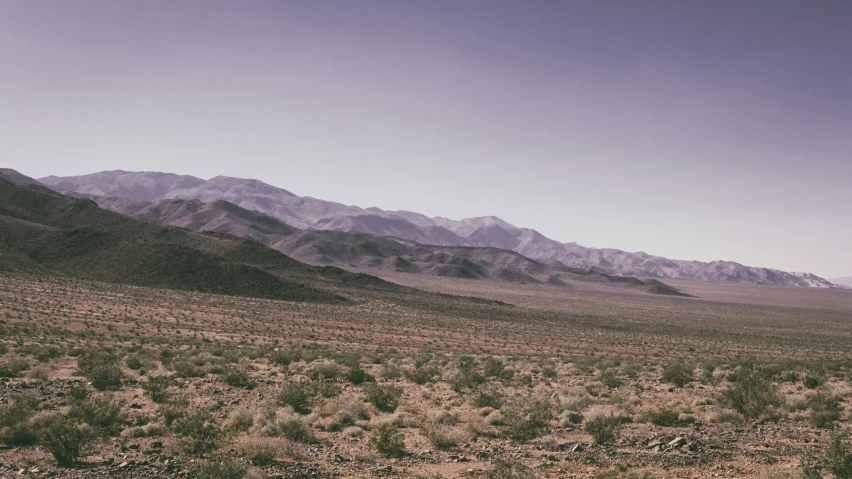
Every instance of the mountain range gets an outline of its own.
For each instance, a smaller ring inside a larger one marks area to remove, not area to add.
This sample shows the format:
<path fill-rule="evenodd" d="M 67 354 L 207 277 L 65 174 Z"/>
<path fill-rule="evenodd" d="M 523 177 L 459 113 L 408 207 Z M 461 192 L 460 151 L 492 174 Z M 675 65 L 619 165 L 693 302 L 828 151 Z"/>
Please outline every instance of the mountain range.
<path fill-rule="evenodd" d="M 848 276 L 850 277 L 845 277 L 837 278 L 830 280 L 833 284 L 840 285 L 852 288 L 852 276 Z"/>
<path fill-rule="evenodd" d="M 333 235 L 322 236 L 325 246 L 299 252 L 300 239 L 323 232 L 360 233 L 384 238 L 396 244 L 382 243 L 390 249 L 418 248 L 436 256 L 441 250 L 436 247 L 449 247 L 458 263 L 465 259 L 458 248 L 490 248 L 517 253 L 516 258 L 510 255 L 495 261 L 522 261 L 519 257 L 535 261 L 535 269 L 547 268 L 546 276 L 530 274 L 530 268 L 517 269 L 534 281 L 548 281 L 555 271 L 591 272 L 616 277 L 674 279 L 829 288 L 841 287 L 811 273 L 792 273 L 764 267 L 751 267 L 729 261 L 709 262 L 674 260 L 641 252 L 594 248 L 553 240 L 530 228 L 517 227 L 495 216 L 489 216 L 456 220 L 440 217 L 431 218 L 415 212 L 383 210 L 375 207 L 365 208 L 298 195 L 258 180 L 220 176 L 207 180 L 191 176 L 154 172 L 130 172 L 117 170 L 72 177 L 51 176 L 38 179 L 40 183 L 62 192 L 89 197 L 105 208 L 125 214 L 191 228 L 216 230 L 217 225 L 195 225 L 205 217 L 200 210 L 226 209 L 233 205 L 245 211 L 259 213 L 279 222 L 269 234 L 282 236 L 277 243 L 267 236 L 262 241 L 281 251 L 314 263 L 339 263 L 316 251 L 328 250 L 331 243 L 345 249 Z M 397 263 L 396 256 L 413 264 L 412 269 L 433 271 L 436 267 L 432 261 L 410 261 L 411 253 L 397 254 L 390 250 L 378 256 Z M 239 233 L 239 224 L 229 225 L 230 233 L 258 238 L 256 232 Z M 371 259 L 360 258 L 351 262 L 352 266 L 364 267 Z M 287 234 L 287 227 L 298 229 L 299 233 Z M 346 236 L 346 242 L 357 241 L 357 237 Z M 464 272 L 456 270 L 454 274 L 465 276 Z M 476 251 L 475 255 L 482 256 L 484 252 Z"/>

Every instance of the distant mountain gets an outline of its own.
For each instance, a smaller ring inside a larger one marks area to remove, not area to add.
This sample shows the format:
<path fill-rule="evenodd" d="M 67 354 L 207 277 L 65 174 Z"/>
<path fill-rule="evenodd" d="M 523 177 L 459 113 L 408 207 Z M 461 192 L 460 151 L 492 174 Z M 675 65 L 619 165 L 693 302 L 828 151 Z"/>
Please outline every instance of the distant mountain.
<path fill-rule="evenodd" d="M 831 280 L 832 283 L 848 287 L 848 288 L 852 288 L 852 276 L 848 276 L 850 277 L 846 277 L 836 278 Z"/>
<path fill-rule="evenodd" d="M 191 176 L 154 172 L 130 172 L 115 170 L 74 177 L 58 177 L 52 176 L 37 180 L 43 184 L 63 190 L 99 196 L 127 198 L 136 201 L 153 201 L 174 190 L 190 188 L 204 184 L 205 180 Z"/>
<path fill-rule="evenodd" d="M 642 281 L 635 278 L 613 277 L 605 274 L 572 269 L 561 265 L 545 265 L 509 250 L 486 247 L 423 245 L 402 239 L 350 231 L 312 230 L 299 230 L 269 216 L 242 208 L 223 200 L 207 203 L 196 200 L 168 199 L 155 204 L 138 202 L 120 204 L 112 198 L 92 197 L 107 208 L 124 207 L 120 212 L 144 219 L 197 230 L 220 232 L 254 239 L 294 258 L 310 264 L 360 268 L 380 271 L 403 272 L 474 279 L 486 279 L 500 282 L 563 285 L 570 281 L 607 283 L 645 290 L 652 293 L 683 295 L 675 289 L 654 281 Z"/>
<path fill-rule="evenodd" d="M 330 290 L 338 290 L 339 285 L 358 287 L 366 285 L 397 288 L 377 278 L 349 273 L 338 268 L 321 268 L 304 264 L 254 241 L 211 232 L 197 232 L 133 218 L 99 208 L 92 200 L 67 197 L 35 184 L 8 171 L 0 171 L 0 271 L 27 273 L 56 274 L 70 277 L 116 283 L 199 291 L 231 295 L 300 301 L 336 302 L 345 300 Z"/>
<path fill-rule="evenodd" d="M 124 197 L 136 201 L 157 202 L 170 199 L 197 200 L 207 203 L 224 200 L 246 209 L 263 213 L 301 230 L 327 230 L 364 233 L 394 237 L 418 243 L 445 246 L 470 246 L 508 249 L 542 263 L 629 277 L 646 277 L 829 288 L 837 286 L 824 279 L 810 274 L 785 272 L 769 268 L 751 267 L 728 261 L 708 262 L 673 260 L 640 252 L 635 253 L 614 249 L 600 249 L 555 241 L 530 228 L 519 228 L 493 216 L 465 219 L 458 221 L 440 217 L 430 218 L 415 212 L 401 211 L 387 211 L 377 208 L 364 208 L 300 196 L 257 180 L 217 177 L 205 182 L 197 178 L 159 173 L 113 171 L 75 177 L 49 177 L 38 180 L 49 186 L 77 193 Z M 152 198 L 154 192 L 162 193 Z"/>

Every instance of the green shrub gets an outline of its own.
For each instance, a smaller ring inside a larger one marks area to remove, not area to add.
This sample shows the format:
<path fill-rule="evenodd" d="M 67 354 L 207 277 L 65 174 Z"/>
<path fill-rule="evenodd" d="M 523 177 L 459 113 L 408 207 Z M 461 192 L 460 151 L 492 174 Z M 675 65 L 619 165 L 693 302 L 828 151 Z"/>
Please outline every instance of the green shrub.
<path fill-rule="evenodd" d="M 484 387 L 481 388 L 473 394 L 472 399 L 474 405 L 480 408 L 489 407 L 496 409 L 500 409 L 505 400 L 505 395 L 496 387 Z"/>
<path fill-rule="evenodd" d="M 283 414 L 278 414 L 275 419 L 275 429 L 277 433 L 291 441 L 303 443 L 315 442 L 314 436 L 301 419 L 297 416 L 290 417 Z"/>
<path fill-rule="evenodd" d="M 89 380 L 95 388 L 102 391 L 109 389 L 119 389 L 122 378 L 122 373 L 118 362 L 118 358 L 109 350 L 95 350 L 85 350 L 77 357 L 78 368 L 79 374 Z"/>
<path fill-rule="evenodd" d="M 833 474 L 836 479 L 848 479 L 852 478 L 852 454 L 847 443 L 848 431 L 834 431 L 831 435 L 826 449 L 823 456 L 823 461 L 825 468 Z"/>
<path fill-rule="evenodd" d="M 71 408 L 68 414 L 70 418 L 79 419 L 93 428 L 98 432 L 108 435 L 114 435 L 120 432 L 122 422 L 124 422 L 120 406 L 112 401 L 112 397 L 108 395 L 94 398 L 89 398 L 82 400 L 72 400 Z"/>
<path fill-rule="evenodd" d="M 28 370 L 30 366 L 28 361 L 21 359 L 11 359 L 0 363 L 0 378 L 15 378 L 20 376 L 24 371 Z"/>
<path fill-rule="evenodd" d="M 138 356 L 134 355 L 128 355 L 125 359 L 125 364 L 129 369 L 134 370 L 138 370 L 143 369 L 144 363 Z"/>
<path fill-rule="evenodd" d="M 359 385 L 366 382 L 372 382 L 376 380 L 359 366 L 354 367 L 349 369 L 345 376 L 346 380 L 355 385 Z"/>
<path fill-rule="evenodd" d="M 146 394 L 150 397 L 152 401 L 158 404 L 166 402 L 169 397 L 167 390 L 173 383 L 173 380 L 167 376 L 151 376 L 141 385 Z"/>
<path fill-rule="evenodd" d="M 159 410 L 165 422 L 166 426 L 171 426 L 174 422 L 176 420 L 186 414 L 189 404 L 188 398 L 184 396 L 180 396 L 165 403 L 160 406 Z"/>
<path fill-rule="evenodd" d="M 335 379 L 341 376 L 341 371 L 339 366 L 335 364 L 329 364 L 326 363 L 316 366 L 308 372 L 309 377 L 314 380 L 324 380 Z"/>
<path fill-rule="evenodd" d="M 314 397 L 319 396 L 326 398 L 332 398 L 338 396 L 342 391 L 342 387 L 335 382 L 325 381 L 320 381 L 318 382 L 311 382 L 309 389 L 309 394 Z"/>
<path fill-rule="evenodd" d="M 194 455 L 199 456 L 212 452 L 218 449 L 225 437 L 224 432 L 218 427 L 212 414 L 206 410 L 199 410 L 179 418 L 173 423 L 173 429 L 180 437 L 180 445 L 184 452 Z"/>
<path fill-rule="evenodd" d="M 801 470 L 800 479 L 822 479 L 823 477 L 822 473 L 823 467 L 821 459 L 809 452 L 800 457 L 800 468 Z"/>
<path fill-rule="evenodd" d="M 254 381 L 250 378 L 247 367 L 239 365 L 234 365 L 226 368 L 222 374 L 222 380 L 229 386 L 247 389 L 252 389 L 255 385 Z"/>
<path fill-rule="evenodd" d="M 818 387 L 823 384 L 823 380 L 820 376 L 815 376 L 808 374 L 803 380 L 803 385 L 810 389 L 814 389 Z"/>
<path fill-rule="evenodd" d="M 247 468 L 238 462 L 230 459 L 219 459 L 206 461 L 199 463 L 192 471 L 191 477 L 198 479 L 241 479 L 245 477 L 247 473 Z"/>
<path fill-rule="evenodd" d="M 43 421 L 39 441 L 43 448 L 51 453 L 59 466 L 71 466 L 80 456 L 87 454 L 96 441 L 96 436 L 87 428 L 66 417 L 57 414 Z"/>
<path fill-rule="evenodd" d="M 813 410 L 808 419 L 813 426 L 819 428 L 831 428 L 840 417 L 841 409 L 840 402 L 840 398 L 825 392 L 820 392 L 808 398 L 808 406 Z"/>
<path fill-rule="evenodd" d="M 440 372 L 435 368 L 423 366 L 412 369 L 408 369 L 404 371 L 405 378 L 419 385 L 427 384 Z"/>
<path fill-rule="evenodd" d="M 587 421 L 585 427 L 586 432 L 591 435 L 596 444 L 607 444 L 611 443 L 617 438 L 622 422 L 621 418 L 611 413 L 608 415 L 601 415 Z"/>
<path fill-rule="evenodd" d="M 485 476 L 486 479 L 536 479 L 538 476 L 531 469 L 520 462 L 511 461 L 505 459 L 499 458 L 494 461 L 495 468 L 492 470 L 486 471 Z"/>
<path fill-rule="evenodd" d="M 269 356 L 270 361 L 276 364 L 283 366 L 288 366 L 292 362 L 296 362 L 302 359 L 302 354 L 301 350 L 297 349 L 282 349 L 275 351 L 271 352 Z"/>
<path fill-rule="evenodd" d="M 662 407 L 656 410 L 647 412 L 641 416 L 640 421 L 653 424 L 657 426 L 666 427 L 672 427 L 680 424 L 679 413 L 673 409 L 665 407 Z"/>
<path fill-rule="evenodd" d="M 387 412 L 392 412 L 396 410 L 403 392 L 401 388 L 389 384 L 381 385 L 369 383 L 362 387 L 366 397 L 366 401 L 372 404 L 379 410 Z"/>
<path fill-rule="evenodd" d="M 486 378 L 475 369 L 476 363 L 474 359 L 468 356 L 462 356 L 459 360 L 458 369 L 456 373 L 447 381 L 454 391 L 459 392 L 467 389 L 471 389 L 485 382 Z"/>
<path fill-rule="evenodd" d="M 373 428 L 368 440 L 368 446 L 374 449 L 379 453 L 386 457 L 399 457 L 405 454 L 404 435 L 397 432 L 396 426 L 389 424 L 382 424 Z"/>
<path fill-rule="evenodd" d="M 38 440 L 37 432 L 29 422 L 34 415 L 39 405 L 39 401 L 36 397 L 30 396 L 19 396 L 12 399 L 10 403 L 0 406 L 0 442 L 12 446 L 23 446 L 35 444 Z"/>
<path fill-rule="evenodd" d="M 693 381 L 694 367 L 688 365 L 683 362 L 678 361 L 667 365 L 664 367 L 662 375 L 662 381 L 668 383 L 674 384 L 678 387 L 683 387 Z"/>
<path fill-rule="evenodd" d="M 289 381 L 283 385 L 278 397 L 278 403 L 283 406 L 289 406 L 295 411 L 302 414 L 306 414 L 310 412 L 310 396 L 305 383 Z"/>
<path fill-rule="evenodd" d="M 721 392 L 719 403 L 724 406 L 733 408 L 749 419 L 757 418 L 765 412 L 771 406 L 777 406 L 781 402 L 776 387 L 757 372 L 752 371 L 748 373 L 738 375 L 736 382 Z"/>
<path fill-rule="evenodd" d="M 548 397 L 542 394 L 531 394 L 526 396 L 513 397 L 502 409 L 503 419 L 502 431 L 504 435 L 516 442 L 526 442 L 539 436 L 547 429 L 549 421 L 553 418 L 554 405 Z"/>
<path fill-rule="evenodd" d="M 611 369 L 607 369 L 600 374 L 599 380 L 607 387 L 612 389 L 617 388 L 621 386 L 622 382 L 617 373 L 615 369 L 609 368 Z"/>

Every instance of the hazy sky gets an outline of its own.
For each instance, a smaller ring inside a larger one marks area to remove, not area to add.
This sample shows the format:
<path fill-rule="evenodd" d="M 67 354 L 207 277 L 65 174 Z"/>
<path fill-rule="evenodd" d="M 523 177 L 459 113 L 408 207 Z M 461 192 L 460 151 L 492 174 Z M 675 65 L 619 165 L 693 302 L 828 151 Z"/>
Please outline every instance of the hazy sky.
<path fill-rule="evenodd" d="M 852 1 L 629 1 L 517 0 L 313 1 L 0 0 L 0 164 L 33 176 L 81 174 L 110 169 L 169 171 L 207 177 L 222 175 L 257 178 L 300 194 L 352 204 L 409 210 L 455 218 L 493 214 L 562 241 L 652 253 L 680 259 L 722 259 L 828 276 L 852 275 Z"/>

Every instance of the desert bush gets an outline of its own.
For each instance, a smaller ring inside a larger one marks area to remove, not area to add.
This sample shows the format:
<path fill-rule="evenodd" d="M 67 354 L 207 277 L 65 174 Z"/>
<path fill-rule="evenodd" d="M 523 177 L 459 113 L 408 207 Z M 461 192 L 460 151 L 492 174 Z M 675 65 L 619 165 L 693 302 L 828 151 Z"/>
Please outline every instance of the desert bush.
<path fill-rule="evenodd" d="M 315 381 L 320 380 L 326 380 L 335 379 L 341 376 L 341 369 L 337 364 L 331 363 L 323 363 L 313 367 L 308 373 L 308 377 Z"/>
<path fill-rule="evenodd" d="M 78 419 L 92 427 L 96 432 L 108 435 L 114 435 L 120 432 L 121 426 L 126 421 L 119 405 L 113 402 L 111 395 L 105 395 L 100 397 L 88 398 L 81 400 L 73 400 L 68 415 L 71 418 Z"/>
<path fill-rule="evenodd" d="M 803 380 L 803 385 L 807 388 L 814 389 L 822 385 L 823 381 L 821 377 L 808 374 Z"/>
<path fill-rule="evenodd" d="M 240 432 L 244 432 L 253 427 L 255 417 L 258 412 L 256 410 L 245 408 L 238 408 L 230 411 L 222 426 L 225 429 L 229 431 Z"/>
<path fill-rule="evenodd" d="M 825 451 L 823 455 L 822 461 L 826 469 L 833 474 L 836 479 L 848 479 L 852 478 L 852 453 L 847 442 L 849 432 L 845 430 L 839 430 L 832 432 Z"/>
<path fill-rule="evenodd" d="M 485 382 L 486 378 L 476 370 L 476 363 L 474 359 L 468 356 L 461 356 L 458 361 L 458 369 L 447 381 L 454 391 L 459 392 L 473 388 Z"/>
<path fill-rule="evenodd" d="M 405 454 L 404 435 L 397 432 L 397 428 L 391 424 L 384 424 L 373 428 L 368 440 L 368 446 L 375 450 L 379 453 L 386 457 L 399 457 Z"/>
<path fill-rule="evenodd" d="M 167 389 L 173 384 L 173 380 L 167 376 L 150 376 L 146 381 L 142 383 L 142 388 L 146 394 L 150 397 L 152 401 L 158 404 L 166 402 L 168 399 Z"/>
<path fill-rule="evenodd" d="M 321 419 L 316 422 L 315 426 L 328 431 L 338 431 L 342 429 L 346 426 L 354 425 L 358 420 L 367 420 L 370 416 L 362 399 L 351 396 L 341 396 L 327 401 L 316 410 Z"/>
<path fill-rule="evenodd" d="M 385 384 L 381 385 L 372 383 L 368 383 L 362 387 L 365 394 L 367 402 L 371 403 L 379 410 L 387 412 L 392 412 L 396 410 L 403 392 L 402 388 L 389 384 Z"/>
<path fill-rule="evenodd" d="M 433 379 L 439 372 L 437 368 L 422 366 L 411 369 L 406 369 L 403 374 L 405 378 L 419 385 L 425 384 Z"/>
<path fill-rule="evenodd" d="M 800 457 L 800 479 L 822 479 L 823 475 L 822 476 L 823 464 L 821 459 L 810 452 L 808 452 Z"/>
<path fill-rule="evenodd" d="M 125 359 L 125 364 L 129 369 L 134 370 L 139 370 L 144 367 L 144 363 L 137 355 L 133 354 L 134 355 L 128 355 Z"/>
<path fill-rule="evenodd" d="M 342 391 L 342 387 L 337 383 L 329 381 L 312 381 L 307 386 L 307 393 L 313 397 L 332 398 L 338 396 Z"/>
<path fill-rule="evenodd" d="M 499 409 L 502 405 L 505 399 L 505 395 L 496 387 L 491 386 L 491 387 L 486 386 L 486 387 L 481 388 L 474 393 L 471 398 L 474 405 L 479 408 L 488 407 Z"/>
<path fill-rule="evenodd" d="M 220 458 L 213 460 L 203 461 L 197 464 L 193 469 L 190 476 L 197 479 L 243 479 L 247 474 L 247 468 L 238 462 L 231 459 Z"/>
<path fill-rule="evenodd" d="M 31 379 L 41 382 L 46 382 L 49 378 L 50 370 L 44 366 L 38 366 L 33 368 L 28 371 L 27 376 Z"/>
<path fill-rule="evenodd" d="M 814 427 L 821 428 L 831 428 L 840 417 L 841 409 L 840 398 L 822 391 L 808 398 L 808 406 L 813 410 L 809 417 L 809 421 Z"/>
<path fill-rule="evenodd" d="M 722 391 L 719 400 L 721 405 L 733 408 L 749 419 L 756 418 L 765 412 L 771 406 L 776 406 L 780 404 L 780 398 L 774 385 L 755 371 L 737 376 L 737 381 Z"/>
<path fill-rule="evenodd" d="M 458 414 L 445 410 L 440 410 L 431 413 L 423 427 L 422 432 L 435 448 L 443 450 L 454 448 L 467 437 L 464 431 L 454 427 L 459 421 Z"/>
<path fill-rule="evenodd" d="M 153 424 L 147 424 L 143 426 L 135 426 L 124 429 L 121 433 L 121 437 L 130 437 L 134 438 L 149 437 L 160 437 L 165 435 L 166 431 L 165 427 L 161 425 L 152 423 Z"/>
<path fill-rule="evenodd" d="M 676 426 L 681 423 L 679 419 L 680 413 L 673 409 L 666 407 L 661 407 L 655 410 L 647 412 L 640 417 L 640 422 L 655 424 L 653 425 L 664 427 L 671 427 Z"/>
<path fill-rule="evenodd" d="M 39 400 L 32 396 L 17 396 L 11 400 L 8 404 L 0 406 L 0 442 L 10 446 L 20 446 L 31 445 L 37 442 L 38 438 L 37 432 L 29 422 L 36 412 L 39 404 Z"/>
<path fill-rule="evenodd" d="M 254 381 L 250 378 L 248 368 L 244 365 L 230 365 L 226 367 L 221 375 L 222 380 L 228 385 L 234 387 L 246 389 L 252 389 L 255 385 Z"/>
<path fill-rule="evenodd" d="M 622 382 L 617 373 L 615 369 L 610 368 L 605 370 L 600 374 L 599 379 L 605 386 L 612 389 L 617 388 L 621 386 Z"/>
<path fill-rule="evenodd" d="M 87 379 L 91 382 L 93 387 L 99 390 L 114 390 L 120 387 L 123 375 L 118 361 L 118 357 L 108 350 L 90 349 L 82 352 L 77 359 L 77 365 L 79 374 Z"/>
<path fill-rule="evenodd" d="M 225 437 L 224 432 L 216 425 L 214 417 L 209 411 L 201 409 L 178 418 L 173 424 L 173 429 L 180 437 L 179 442 L 182 450 L 187 453 L 198 456 L 202 456 L 218 449 Z"/>
<path fill-rule="evenodd" d="M 502 414 L 502 431 L 504 435 L 517 442 L 525 442 L 535 438 L 542 434 L 547 427 L 549 422 L 553 417 L 553 403 L 546 395 L 533 393 L 525 396 L 512 397 L 501 410 Z"/>
<path fill-rule="evenodd" d="M 274 415 L 269 423 L 261 429 L 268 436 L 281 436 L 295 442 L 306 443 L 314 442 L 315 438 L 302 419 L 299 415 L 287 409 L 279 409 L 274 412 Z"/>
<path fill-rule="evenodd" d="M 276 459 L 281 453 L 282 447 L 273 439 L 250 437 L 246 437 L 238 445 L 238 450 L 241 456 L 246 457 L 253 466 L 266 466 L 274 463 Z"/>
<path fill-rule="evenodd" d="M 59 466 L 70 466 L 80 457 L 86 454 L 96 442 L 96 436 L 86 425 L 80 425 L 69 418 L 57 414 L 43 420 L 38 443 L 53 456 Z"/>
<path fill-rule="evenodd" d="M 654 479 L 654 476 L 650 472 L 632 471 L 627 467 L 620 467 L 612 470 L 601 472 L 595 475 L 593 479 Z"/>
<path fill-rule="evenodd" d="M 359 366 L 356 366 L 351 368 L 346 372 L 345 377 L 346 380 L 355 385 L 359 385 L 366 382 L 372 382 L 376 379 L 371 375 L 365 371 Z"/>
<path fill-rule="evenodd" d="M 186 379 L 206 376 L 207 372 L 202 368 L 185 359 L 171 363 L 171 367 L 177 377 Z"/>
<path fill-rule="evenodd" d="M 709 423 L 737 423 L 742 422 L 743 418 L 741 414 L 735 410 L 724 408 L 716 411 L 713 411 L 707 414 L 705 421 Z"/>
<path fill-rule="evenodd" d="M 289 381 L 282 386 L 282 387 L 277 399 L 279 404 L 283 406 L 288 406 L 298 413 L 303 414 L 310 412 L 310 404 L 311 398 L 306 386 L 304 383 Z"/>
<path fill-rule="evenodd" d="M 15 378 L 20 376 L 24 371 L 28 370 L 30 366 L 28 361 L 16 358 L 0 362 L 0 378 Z"/>
<path fill-rule="evenodd" d="M 272 363 L 287 367 L 291 362 L 296 362 L 302 359 L 302 351 L 298 349 L 280 349 L 270 353 L 269 358 Z"/>
<path fill-rule="evenodd" d="M 690 366 L 683 362 L 679 361 L 677 362 L 669 363 L 664 367 L 662 375 L 662 381 L 676 385 L 678 387 L 683 387 L 693 380 L 694 367 Z"/>
<path fill-rule="evenodd" d="M 520 462 L 499 458 L 494 461 L 494 469 L 485 472 L 485 479 L 536 479 L 538 476 L 531 469 Z"/>
<path fill-rule="evenodd" d="M 600 415 L 586 421 L 585 429 L 587 433 L 591 435 L 596 444 L 607 444 L 611 443 L 617 438 L 622 422 L 621 418 L 612 413 L 608 415 Z"/>
<path fill-rule="evenodd" d="M 185 395 L 172 399 L 159 406 L 159 411 L 163 417 L 166 426 L 171 426 L 174 422 L 176 420 L 186 414 L 189 404 L 189 400 Z"/>

